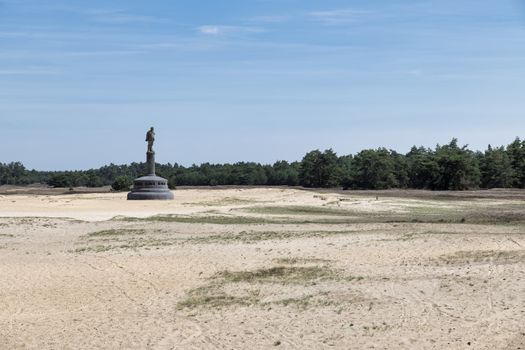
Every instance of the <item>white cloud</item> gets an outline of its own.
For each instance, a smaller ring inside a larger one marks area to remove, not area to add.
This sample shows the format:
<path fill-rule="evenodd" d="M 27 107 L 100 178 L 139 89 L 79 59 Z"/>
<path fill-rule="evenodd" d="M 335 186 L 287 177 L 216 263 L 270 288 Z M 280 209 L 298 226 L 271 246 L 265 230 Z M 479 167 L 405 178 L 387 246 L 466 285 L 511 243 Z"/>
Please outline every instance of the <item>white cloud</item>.
<path fill-rule="evenodd" d="M 199 32 L 203 34 L 213 35 L 217 35 L 221 33 L 221 27 L 217 26 L 209 25 L 205 25 L 207 26 L 202 26 L 198 28 Z"/>
<path fill-rule="evenodd" d="M 341 9 L 322 11 L 316 11 L 308 13 L 308 16 L 325 24 L 332 25 L 336 25 L 343 24 L 355 21 L 359 19 L 364 15 L 368 14 L 370 12 L 359 10 L 351 9 L 345 8 L 347 9 Z"/>
<path fill-rule="evenodd" d="M 197 28 L 200 33 L 202 34 L 215 36 L 220 35 L 232 33 L 260 33 L 265 31 L 264 29 L 256 27 L 233 26 L 215 25 L 205 25 Z"/>

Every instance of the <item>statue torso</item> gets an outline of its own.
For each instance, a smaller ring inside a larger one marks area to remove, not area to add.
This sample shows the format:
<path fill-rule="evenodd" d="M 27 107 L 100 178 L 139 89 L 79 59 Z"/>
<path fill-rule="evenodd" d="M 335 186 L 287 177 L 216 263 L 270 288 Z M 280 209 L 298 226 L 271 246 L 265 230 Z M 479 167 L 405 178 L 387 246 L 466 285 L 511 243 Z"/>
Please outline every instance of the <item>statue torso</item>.
<path fill-rule="evenodd" d="M 146 135 L 146 141 L 154 141 L 155 137 L 155 133 L 152 131 L 148 131 Z"/>

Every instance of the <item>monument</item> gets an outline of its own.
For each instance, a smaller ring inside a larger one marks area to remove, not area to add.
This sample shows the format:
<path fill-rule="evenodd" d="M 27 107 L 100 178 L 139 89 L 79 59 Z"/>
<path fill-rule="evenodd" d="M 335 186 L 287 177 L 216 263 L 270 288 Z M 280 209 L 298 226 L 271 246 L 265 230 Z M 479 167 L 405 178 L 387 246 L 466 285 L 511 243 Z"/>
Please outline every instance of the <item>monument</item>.
<path fill-rule="evenodd" d="M 153 145 L 155 140 L 155 134 L 154 129 L 152 126 L 146 135 L 146 141 L 148 142 L 148 146 L 146 156 L 147 161 L 148 175 L 135 179 L 132 190 L 127 197 L 128 200 L 170 200 L 174 199 L 174 195 L 169 189 L 167 180 L 155 175 L 155 153 L 153 149 Z"/>

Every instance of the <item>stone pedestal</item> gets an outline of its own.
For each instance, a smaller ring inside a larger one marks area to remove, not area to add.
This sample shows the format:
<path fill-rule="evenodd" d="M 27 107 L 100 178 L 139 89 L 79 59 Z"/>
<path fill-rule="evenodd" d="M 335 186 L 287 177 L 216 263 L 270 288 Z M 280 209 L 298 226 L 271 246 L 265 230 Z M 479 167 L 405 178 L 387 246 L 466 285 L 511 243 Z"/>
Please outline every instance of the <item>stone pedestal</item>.
<path fill-rule="evenodd" d="M 148 171 L 148 175 L 155 176 L 155 153 L 153 152 L 147 152 L 147 161 Z"/>
<path fill-rule="evenodd" d="M 148 175 L 146 176 L 135 179 L 132 191 L 128 193 L 127 200 L 173 200 L 174 196 L 168 187 L 168 181 L 161 177 L 155 175 L 155 152 L 147 152 L 147 157 Z"/>

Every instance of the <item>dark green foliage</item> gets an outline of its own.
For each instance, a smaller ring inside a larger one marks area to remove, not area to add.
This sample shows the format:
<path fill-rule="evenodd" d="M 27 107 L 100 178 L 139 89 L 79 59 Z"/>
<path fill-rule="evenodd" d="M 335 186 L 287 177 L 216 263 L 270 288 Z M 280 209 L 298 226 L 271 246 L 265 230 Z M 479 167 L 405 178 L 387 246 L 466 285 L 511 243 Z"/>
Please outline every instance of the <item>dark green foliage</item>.
<path fill-rule="evenodd" d="M 408 171 L 408 164 L 405 155 L 397 153 L 396 151 L 390 150 L 390 158 L 393 163 L 393 167 L 394 167 L 393 171 L 396 181 L 396 186 L 394 187 L 401 188 L 407 188 L 409 182 Z"/>
<path fill-rule="evenodd" d="M 442 190 L 463 190 L 477 188 L 480 183 L 480 174 L 479 165 L 472 151 L 468 150 L 467 146 L 459 147 L 457 144 L 457 139 L 453 139 L 448 145 L 441 146 L 437 146 L 434 156 L 438 167 L 438 173 L 433 185 L 433 189 Z"/>
<path fill-rule="evenodd" d="M 171 176 L 168 180 L 168 185 L 169 189 L 174 190 L 176 189 L 177 179 L 176 181 L 176 176 Z"/>
<path fill-rule="evenodd" d="M 35 175 L 33 172 L 28 172 L 22 163 L 18 162 L 11 162 L 13 163 L 6 164 L 0 163 L 0 185 L 2 184 L 23 185 L 33 183 L 32 179 L 38 177 L 38 174 Z"/>
<path fill-rule="evenodd" d="M 350 181 L 345 186 L 356 189 L 386 189 L 400 186 L 399 185 L 396 172 L 396 167 L 392 153 L 386 149 L 382 148 L 376 150 L 364 150 L 360 152 L 353 158 Z M 406 171 L 402 170 L 403 173 L 398 175 L 406 182 Z M 401 155 L 396 154 L 396 157 Z"/>
<path fill-rule="evenodd" d="M 507 146 L 506 151 L 510 159 L 514 174 L 512 183 L 512 187 L 525 188 L 525 140 L 521 141 L 518 137 L 514 142 Z"/>
<path fill-rule="evenodd" d="M 336 187 L 363 189 L 409 188 L 439 190 L 461 190 L 481 188 L 510 187 L 525 188 L 525 142 L 518 138 L 506 147 L 493 148 L 489 146 L 485 152 L 472 152 L 465 146 L 459 147 L 456 139 L 443 146 L 437 146 L 434 150 L 421 147 L 414 147 L 405 155 L 384 148 L 363 150 L 354 156 L 348 155 L 338 157 L 336 153 L 330 149 L 323 152 L 316 150 L 307 153 L 301 162 L 278 161 L 272 165 L 263 165 L 251 162 L 240 162 L 233 164 L 213 164 L 207 163 L 185 167 L 175 164 L 156 164 L 157 174 L 167 179 L 169 187 L 173 189 L 177 186 L 221 186 L 226 185 L 273 186 Z M 101 168 L 84 171 L 67 171 L 51 172 L 28 170 L 19 161 L 7 164 L 0 163 L 0 185 L 24 185 L 38 183 L 67 188 L 82 186 L 90 187 L 115 186 L 120 190 L 127 190 L 131 184 L 130 180 L 147 174 L 147 167 L 145 163 L 134 163 L 127 165 L 110 164 Z"/>
<path fill-rule="evenodd" d="M 305 187 L 335 187 L 339 186 L 343 177 L 342 169 L 337 156 L 336 153 L 330 149 L 323 152 L 316 150 L 307 153 L 300 164 L 299 173 L 299 180 L 301 185 Z"/>
<path fill-rule="evenodd" d="M 129 191 L 132 184 L 132 180 L 130 177 L 121 175 L 117 177 L 112 185 L 112 189 L 116 191 Z"/>
<path fill-rule="evenodd" d="M 299 163 L 295 162 L 295 163 L 290 164 L 286 161 L 278 161 L 272 166 L 268 165 L 264 167 L 267 179 L 267 185 L 283 185 L 294 186 L 299 185 Z"/>
<path fill-rule="evenodd" d="M 60 174 L 55 174 L 51 176 L 47 182 L 48 185 L 54 187 L 69 187 L 73 186 L 74 180 L 73 178 L 66 173 L 58 173 Z"/>
<path fill-rule="evenodd" d="M 406 156 L 407 169 L 408 175 L 408 187 L 418 189 L 433 189 L 435 181 L 436 181 L 439 175 L 439 168 L 433 153 L 430 149 L 426 149 L 422 147 L 418 148 L 414 146 Z"/>
<path fill-rule="evenodd" d="M 480 153 L 478 157 L 480 165 L 481 177 L 481 186 L 484 188 L 504 188 L 511 187 L 515 179 L 515 174 L 510 158 L 503 147 L 493 149 L 490 144 L 484 154 Z"/>

